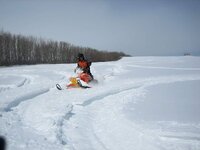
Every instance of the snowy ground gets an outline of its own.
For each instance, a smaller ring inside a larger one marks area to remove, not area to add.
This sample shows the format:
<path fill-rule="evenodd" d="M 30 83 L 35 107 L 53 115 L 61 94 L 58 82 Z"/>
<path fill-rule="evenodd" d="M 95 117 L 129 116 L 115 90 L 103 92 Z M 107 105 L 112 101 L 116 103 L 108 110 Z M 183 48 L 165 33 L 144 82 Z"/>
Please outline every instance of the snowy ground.
<path fill-rule="evenodd" d="M 93 63 L 91 70 L 100 83 L 89 89 L 71 89 L 60 91 L 55 88 L 55 84 L 59 83 L 63 84 L 68 82 L 68 78 L 73 75 L 73 70 L 76 64 L 39 65 L 4 67 L 0 67 L 0 135 L 6 137 L 8 145 L 8 150 L 60 150 L 64 149 L 75 150 L 175 150 L 200 150 L 200 144 L 200 57 L 186 56 L 188 57 L 139 57 L 125 58 L 116 62 Z"/>

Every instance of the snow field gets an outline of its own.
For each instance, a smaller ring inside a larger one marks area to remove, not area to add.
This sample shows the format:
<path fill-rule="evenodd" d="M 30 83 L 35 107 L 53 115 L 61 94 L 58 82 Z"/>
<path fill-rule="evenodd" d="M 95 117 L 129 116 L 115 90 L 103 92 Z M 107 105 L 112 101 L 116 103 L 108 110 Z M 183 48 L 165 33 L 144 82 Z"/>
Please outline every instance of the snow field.
<path fill-rule="evenodd" d="M 177 149 L 186 150 L 190 149 L 195 150 L 200 149 L 200 122 L 198 106 L 200 106 L 199 96 L 200 84 L 200 57 L 133 57 L 131 58 L 123 58 L 122 60 L 115 62 L 93 63 L 91 70 L 100 83 L 89 89 L 72 89 L 59 91 L 55 88 L 55 84 L 59 83 L 63 85 L 68 82 L 68 78 L 73 75 L 73 69 L 77 65 L 73 64 L 41 65 L 23 66 L 17 66 L 0 68 L 0 134 L 6 137 L 8 144 L 8 149 L 12 150 L 23 149 L 45 149 L 94 150 L 119 150 L 123 149 L 148 150 L 158 150 L 162 149 L 171 150 Z"/>

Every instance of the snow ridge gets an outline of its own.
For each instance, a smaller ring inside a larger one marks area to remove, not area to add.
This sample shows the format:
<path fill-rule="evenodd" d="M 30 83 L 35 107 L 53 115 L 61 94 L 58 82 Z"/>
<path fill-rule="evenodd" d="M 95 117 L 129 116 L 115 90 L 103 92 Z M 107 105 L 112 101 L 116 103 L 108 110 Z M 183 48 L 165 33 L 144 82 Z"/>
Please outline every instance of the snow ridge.
<path fill-rule="evenodd" d="M 91 98 L 85 101 L 81 104 L 76 104 L 79 105 L 84 106 L 84 107 L 89 105 L 93 103 L 94 102 L 101 100 L 109 96 L 117 94 L 121 92 L 122 92 L 133 89 L 139 88 L 142 86 L 138 85 L 139 86 L 135 85 L 132 85 L 132 86 L 124 88 L 117 88 L 113 90 L 109 90 L 109 91 L 98 95 Z"/>
<path fill-rule="evenodd" d="M 65 138 L 63 134 L 64 132 L 63 130 L 64 126 L 64 121 L 69 120 L 74 114 L 72 113 L 73 109 L 73 105 L 69 104 L 68 104 L 66 108 L 66 113 L 57 123 L 58 128 L 57 135 L 58 136 L 56 136 L 59 141 L 62 145 L 66 145 L 68 142 L 66 138 Z"/>
<path fill-rule="evenodd" d="M 12 108 L 18 106 L 21 102 L 29 100 L 41 95 L 48 92 L 49 90 L 49 88 L 42 88 L 44 89 L 40 89 L 33 91 L 27 93 L 22 96 L 20 96 L 15 99 L 10 103 L 8 104 L 6 108 L 4 108 L 4 111 L 8 112 L 13 110 L 12 109 Z"/>

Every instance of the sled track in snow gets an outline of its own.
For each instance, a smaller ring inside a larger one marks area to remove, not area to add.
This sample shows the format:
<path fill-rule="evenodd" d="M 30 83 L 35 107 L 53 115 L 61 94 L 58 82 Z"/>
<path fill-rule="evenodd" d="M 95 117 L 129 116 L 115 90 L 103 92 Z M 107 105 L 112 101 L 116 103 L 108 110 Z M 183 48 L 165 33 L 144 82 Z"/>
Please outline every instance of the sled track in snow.
<path fill-rule="evenodd" d="M 130 90 L 135 89 L 137 89 L 141 87 L 145 88 L 150 86 L 158 84 L 162 84 L 176 82 L 183 81 L 196 80 L 200 80 L 200 77 L 198 76 L 184 76 L 182 77 L 178 76 L 179 77 L 177 80 L 177 76 L 171 76 L 173 77 L 169 77 L 153 78 L 148 78 L 144 80 L 142 80 L 136 83 L 131 83 L 131 85 L 124 88 L 116 88 L 93 97 L 85 101 L 81 104 L 76 104 L 84 107 L 89 105 L 96 101 L 103 99 L 106 97 L 113 95 Z"/>
<path fill-rule="evenodd" d="M 8 90 L 12 88 L 9 87 L 0 87 L 0 93 L 3 92 L 7 91 Z"/>
<path fill-rule="evenodd" d="M 94 137 L 96 140 L 101 146 L 104 150 L 108 150 L 108 149 L 105 145 L 94 132 L 95 131 L 92 132 Z"/>
<path fill-rule="evenodd" d="M 65 120 L 69 120 L 74 114 L 72 113 L 73 109 L 73 105 L 69 104 L 68 106 L 67 104 L 67 111 L 65 115 L 59 120 L 57 124 L 59 129 L 58 130 L 57 136 L 56 136 L 59 141 L 62 145 L 66 145 L 67 143 L 67 142 L 63 137 L 63 132 L 64 134 L 63 128 L 64 122 Z"/>
<path fill-rule="evenodd" d="M 97 101 L 102 100 L 110 96 L 114 96 L 113 98 L 119 94 L 126 91 L 143 88 L 145 89 L 148 87 L 153 86 L 159 84 L 166 84 L 176 82 L 189 81 L 196 80 L 200 80 L 199 76 L 183 76 L 179 78 L 176 78 L 176 75 L 174 79 L 174 77 L 165 77 L 148 79 L 144 80 L 139 83 L 136 83 L 134 87 L 133 85 L 125 88 L 119 89 L 114 89 L 91 98 L 85 101 L 81 104 L 77 104 L 83 106 L 85 106 L 84 107 L 89 105 Z M 200 137 L 190 136 L 184 136 L 168 135 L 164 135 L 160 137 L 162 137 L 167 139 L 178 140 L 192 141 L 196 141 L 198 142 L 200 141 Z M 106 147 L 99 137 L 93 132 L 95 138 L 97 142 L 101 145 L 103 149 L 107 149 Z M 159 149 L 166 149 L 160 145 L 157 145 Z"/>
<path fill-rule="evenodd" d="M 93 103 L 94 102 L 98 101 L 112 95 L 116 95 L 116 94 L 130 90 L 139 88 L 144 86 L 146 81 L 145 80 L 134 84 L 131 84 L 131 85 L 124 88 L 119 88 L 119 87 L 108 91 L 101 94 L 93 97 L 85 101 L 81 104 L 77 104 L 77 105 L 84 106 L 84 107 L 89 105 Z"/>
<path fill-rule="evenodd" d="M 162 137 L 172 139 L 184 140 L 188 141 L 186 140 L 196 141 L 200 141 L 200 137 L 189 136 L 185 136 L 171 135 L 164 135 L 160 137 Z"/>
<path fill-rule="evenodd" d="M 10 103 L 9 103 L 5 109 L 3 110 L 6 112 L 12 111 L 12 108 L 18 106 L 21 102 L 29 100 L 41 95 L 48 92 L 49 90 L 49 88 L 45 88 L 43 89 L 32 91 L 28 93 L 27 93 L 24 95 L 18 97 Z"/>
<path fill-rule="evenodd" d="M 133 86 L 122 89 L 118 88 L 120 89 L 115 89 L 111 91 L 106 92 L 104 93 L 91 98 L 85 101 L 81 104 L 76 104 L 79 105 L 84 106 L 84 107 L 89 105 L 96 101 L 103 99 L 106 97 L 120 93 L 126 91 L 139 88 L 142 86 L 140 85 L 136 85 L 134 86 Z"/>
<path fill-rule="evenodd" d="M 17 85 L 17 87 L 21 87 L 25 85 L 25 84 L 29 84 L 30 80 L 26 78 L 22 81 L 22 82 Z"/>
<path fill-rule="evenodd" d="M 21 81 L 21 82 L 15 85 L 4 85 L 1 87 L 0 88 L 0 93 L 3 92 L 7 91 L 8 90 L 21 87 L 30 83 L 30 79 L 26 77 Z"/>
<path fill-rule="evenodd" d="M 156 69 L 169 70 L 173 70 L 188 71 L 200 71 L 200 68 L 184 68 L 178 67 L 180 68 L 176 67 L 158 67 L 154 66 L 156 67 L 152 66 L 148 66 L 136 65 L 126 65 L 128 66 L 136 68 L 152 69 Z"/>

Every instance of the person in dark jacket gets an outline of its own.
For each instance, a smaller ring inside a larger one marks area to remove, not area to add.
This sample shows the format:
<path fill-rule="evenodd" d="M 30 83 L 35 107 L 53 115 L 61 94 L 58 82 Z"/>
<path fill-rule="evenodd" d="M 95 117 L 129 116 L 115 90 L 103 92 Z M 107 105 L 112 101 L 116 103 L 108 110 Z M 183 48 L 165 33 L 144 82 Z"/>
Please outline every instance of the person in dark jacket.
<path fill-rule="evenodd" d="M 77 59 L 77 66 L 75 70 L 76 71 L 78 69 L 80 69 L 84 71 L 82 72 L 87 74 L 92 78 L 89 80 L 93 80 L 93 75 L 92 75 L 90 70 L 91 62 L 89 62 L 89 61 L 85 59 L 84 55 L 81 53 L 79 53 Z"/>

